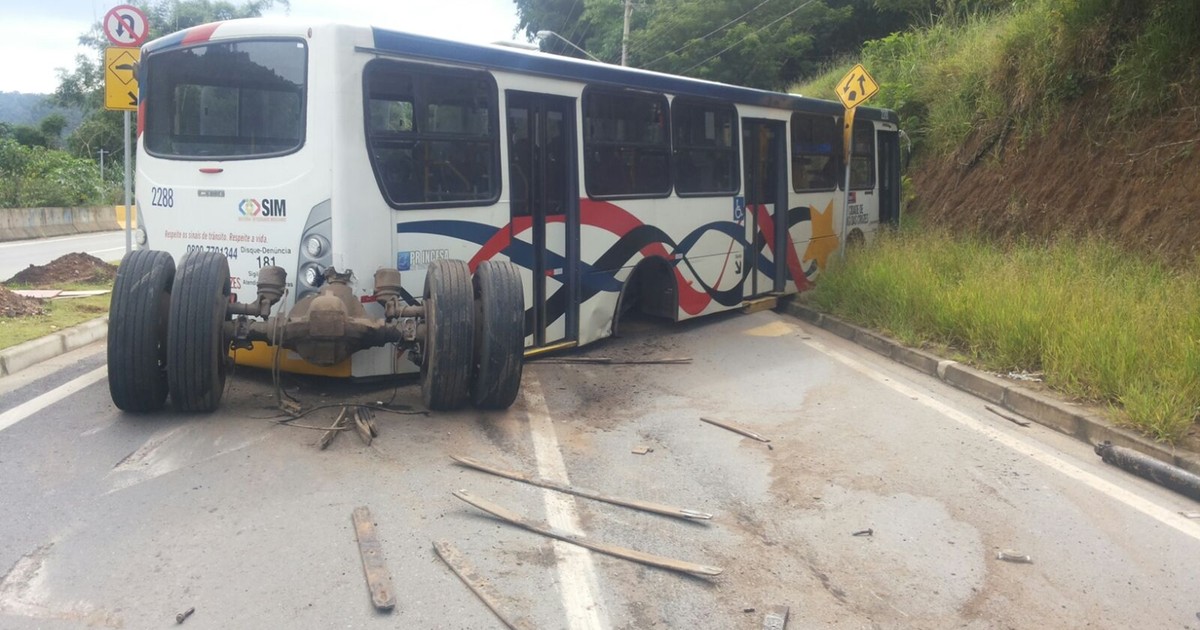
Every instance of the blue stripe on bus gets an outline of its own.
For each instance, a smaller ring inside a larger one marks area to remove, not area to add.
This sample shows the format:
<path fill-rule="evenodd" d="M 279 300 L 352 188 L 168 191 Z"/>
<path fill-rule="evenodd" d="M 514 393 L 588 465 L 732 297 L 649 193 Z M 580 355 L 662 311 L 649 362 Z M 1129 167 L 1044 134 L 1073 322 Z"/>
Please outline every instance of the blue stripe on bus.
<path fill-rule="evenodd" d="M 485 46 L 451 41 L 374 27 L 373 31 L 376 50 L 414 58 L 452 62 L 484 68 L 504 70 L 594 84 L 601 84 L 724 100 L 745 104 L 841 116 L 845 112 L 840 103 L 701 80 L 607 64 L 596 64 L 554 54 L 535 55 L 495 46 Z M 856 114 L 860 119 L 881 120 L 883 109 L 859 107 Z M 888 120 L 895 119 L 895 115 L 889 111 Z"/>

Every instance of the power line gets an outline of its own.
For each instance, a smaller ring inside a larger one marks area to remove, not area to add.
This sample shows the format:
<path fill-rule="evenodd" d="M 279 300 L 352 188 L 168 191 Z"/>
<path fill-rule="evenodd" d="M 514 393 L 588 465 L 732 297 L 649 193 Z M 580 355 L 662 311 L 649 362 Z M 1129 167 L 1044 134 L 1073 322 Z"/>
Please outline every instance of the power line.
<path fill-rule="evenodd" d="M 690 40 L 680 47 L 657 58 L 643 65 L 643 67 L 648 68 L 659 61 L 669 56 L 679 52 L 700 41 L 704 40 L 722 30 L 740 21 L 754 12 L 771 0 L 764 0 L 748 11 L 697 39 Z"/>
<path fill-rule="evenodd" d="M 750 37 L 788 17 L 813 2 L 815 0 L 808 0 L 794 9 L 774 20 L 748 34 L 744 37 L 731 45 L 678 73 L 679 74 L 684 74 L 716 57 L 721 55 L 735 47 Z"/>

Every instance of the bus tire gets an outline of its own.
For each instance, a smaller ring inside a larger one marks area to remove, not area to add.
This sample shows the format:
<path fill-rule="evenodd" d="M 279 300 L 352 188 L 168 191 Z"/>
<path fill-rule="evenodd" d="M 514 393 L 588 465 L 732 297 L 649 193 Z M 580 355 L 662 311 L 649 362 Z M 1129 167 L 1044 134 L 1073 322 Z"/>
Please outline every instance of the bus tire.
<path fill-rule="evenodd" d="M 514 402 L 520 386 L 525 333 L 524 328 L 524 298 L 520 275 L 516 266 L 512 262 L 486 261 L 479 265 L 473 277 L 473 286 L 477 309 L 475 363 L 471 394 L 472 403 L 480 409 L 506 409 Z"/>
<path fill-rule="evenodd" d="M 465 262 L 459 260 L 439 259 L 430 264 L 425 278 L 424 297 L 426 332 L 420 376 L 423 401 L 428 409 L 435 410 L 451 410 L 462 406 L 467 400 L 473 364 L 474 334 L 474 307 L 470 272 Z"/>
<path fill-rule="evenodd" d="M 222 253 L 196 251 L 184 256 L 177 271 L 171 296 L 167 351 L 167 370 L 170 395 L 174 409 L 185 412 L 210 412 L 216 409 L 223 394 L 226 379 L 229 342 L 225 337 L 224 327 L 231 290 L 228 262 Z"/>
<path fill-rule="evenodd" d="M 175 271 L 174 259 L 164 251 L 138 250 L 126 254 L 118 267 L 110 303 L 107 349 L 108 381 L 111 398 L 116 407 L 126 412 L 151 412 L 163 409 L 168 394 L 166 344 L 170 298 Z"/>

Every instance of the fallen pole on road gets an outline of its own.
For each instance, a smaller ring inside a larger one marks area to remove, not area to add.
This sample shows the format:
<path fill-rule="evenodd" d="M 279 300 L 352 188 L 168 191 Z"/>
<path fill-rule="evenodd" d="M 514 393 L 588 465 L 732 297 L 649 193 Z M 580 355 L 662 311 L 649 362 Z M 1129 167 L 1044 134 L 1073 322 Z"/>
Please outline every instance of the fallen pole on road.
<path fill-rule="evenodd" d="M 1095 452 L 1107 463 L 1121 468 L 1200 502 L 1200 476 L 1158 460 L 1128 448 L 1116 446 L 1107 440 L 1095 445 Z"/>
<path fill-rule="evenodd" d="M 473 566 L 466 561 L 456 547 L 447 541 L 434 541 L 434 548 L 439 557 L 460 579 L 496 616 L 509 630 L 533 630 L 533 626 L 523 618 L 512 620 L 510 614 L 505 611 L 500 602 L 500 596 L 495 591 L 490 583 L 478 575 Z"/>
<path fill-rule="evenodd" d="M 609 555 L 647 565 L 698 576 L 716 576 L 724 572 L 722 568 L 698 564 L 665 557 L 600 542 L 591 541 L 581 536 L 550 526 L 532 522 L 498 505 L 470 495 L 465 490 L 452 493 L 455 497 L 501 520 L 539 534 Z"/>
<path fill-rule="evenodd" d="M 757 433 L 733 423 L 721 420 L 711 418 L 701 417 L 700 420 L 705 422 L 765 443 L 769 443 L 771 440 Z"/>
<path fill-rule="evenodd" d="M 491 466 L 470 458 L 450 455 L 451 459 L 464 466 L 487 473 L 540 487 L 604 502 L 667 516 L 691 520 L 698 519 L 707 520 L 713 518 L 712 514 L 693 510 L 633 499 L 623 499 L 592 490 L 571 486 L 539 477 L 530 476 L 514 471 L 510 471 Z"/>

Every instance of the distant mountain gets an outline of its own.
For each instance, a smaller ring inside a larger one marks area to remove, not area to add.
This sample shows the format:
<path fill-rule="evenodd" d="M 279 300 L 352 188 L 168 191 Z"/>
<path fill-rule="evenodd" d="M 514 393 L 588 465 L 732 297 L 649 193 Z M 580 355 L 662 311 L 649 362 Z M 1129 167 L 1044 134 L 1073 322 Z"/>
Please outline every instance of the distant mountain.
<path fill-rule="evenodd" d="M 14 125 L 28 125 L 35 126 L 48 115 L 54 113 L 61 113 L 67 120 L 68 124 L 63 133 L 64 138 L 79 125 L 84 113 L 79 109 L 57 107 L 50 101 L 50 95 L 44 94 L 34 94 L 15 92 L 0 92 L 0 122 L 8 123 Z"/>

